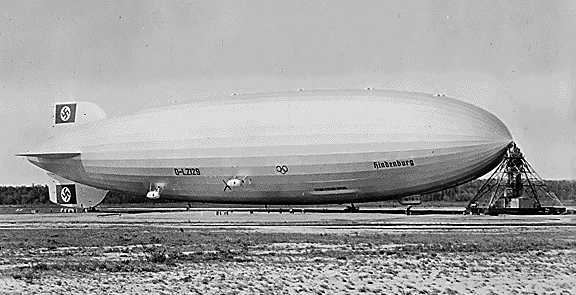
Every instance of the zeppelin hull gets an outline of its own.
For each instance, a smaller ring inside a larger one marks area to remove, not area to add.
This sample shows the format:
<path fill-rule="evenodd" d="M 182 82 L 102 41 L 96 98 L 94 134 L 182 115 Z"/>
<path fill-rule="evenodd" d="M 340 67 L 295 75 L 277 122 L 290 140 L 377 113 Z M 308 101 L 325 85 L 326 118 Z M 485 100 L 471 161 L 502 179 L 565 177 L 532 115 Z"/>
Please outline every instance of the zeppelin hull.
<path fill-rule="evenodd" d="M 202 103 L 138 114 L 91 124 L 54 140 L 42 148 L 47 151 L 81 151 L 80 155 L 69 159 L 30 158 L 33 163 L 69 179 L 103 189 L 128 191 L 144 195 L 152 183 L 165 183 L 162 195 L 191 201 L 264 204 L 300 204 L 357 202 L 390 199 L 443 189 L 479 177 L 497 165 L 512 139 L 504 124 L 491 114 L 477 107 L 451 99 L 421 94 L 373 91 L 320 91 L 311 93 L 273 94 L 239 97 L 233 101 Z M 228 188 L 225 182 L 233 178 L 242 179 L 242 185 Z"/>

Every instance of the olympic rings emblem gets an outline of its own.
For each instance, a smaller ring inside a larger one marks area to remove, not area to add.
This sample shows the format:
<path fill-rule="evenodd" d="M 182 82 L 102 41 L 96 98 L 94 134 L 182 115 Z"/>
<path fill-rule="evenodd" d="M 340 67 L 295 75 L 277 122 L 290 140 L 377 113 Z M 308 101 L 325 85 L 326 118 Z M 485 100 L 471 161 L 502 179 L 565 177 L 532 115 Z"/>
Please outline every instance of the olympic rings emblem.
<path fill-rule="evenodd" d="M 282 165 L 282 166 L 279 165 L 275 167 L 276 171 L 277 172 L 282 174 L 286 174 L 288 171 L 288 167 L 286 165 Z"/>

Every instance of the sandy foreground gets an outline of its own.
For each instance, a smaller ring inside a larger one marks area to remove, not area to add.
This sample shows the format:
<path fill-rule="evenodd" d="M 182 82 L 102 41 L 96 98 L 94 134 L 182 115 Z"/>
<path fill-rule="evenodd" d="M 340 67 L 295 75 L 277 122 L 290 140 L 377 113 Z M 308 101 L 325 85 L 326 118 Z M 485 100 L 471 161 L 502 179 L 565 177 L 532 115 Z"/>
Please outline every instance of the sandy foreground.
<path fill-rule="evenodd" d="M 69 228 L 65 226 L 52 229 L 3 229 L 0 233 L 0 293 L 5 294 L 86 294 L 147 294 L 409 294 L 576 294 L 576 227 L 567 226 L 503 228 L 477 230 L 455 229 L 393 232 L 363 231 L 336 233 L 275 233 L 250 230 L 222 228 L 207 229 L 125 226 L 117 228 Z"/>
<path fill-rule="evenodd" d="M 536 260 L 530 254 L 508 255 L 423 255 L 418 258 L 376 257 L 358 257 L 349 260 L 327 259 L 301 259 L 297 257 L 269 257 L 248 262 L 181 263 L 166 271 L 130 273 L 122 272 L 103 272 L 87 273 L 52 271 L 43 274 L 41 278 L 30 282 L 10 277 L 0 278 L 0 288 L 5 293 L 56 293 L 67 294 L 96 293 L 100 294 L 121 293 L 137 294 L 148 293 L 168 294 L 175 293 L 219 294 L 270 294 L 274 293 L 295 294 L 373 293 L 402 294 L 576 294 L 575 268 L 563 264 L 576 262 L 574 251 L 542 253 Z M 563 263 L 557 262 L 559 256 Z"/>

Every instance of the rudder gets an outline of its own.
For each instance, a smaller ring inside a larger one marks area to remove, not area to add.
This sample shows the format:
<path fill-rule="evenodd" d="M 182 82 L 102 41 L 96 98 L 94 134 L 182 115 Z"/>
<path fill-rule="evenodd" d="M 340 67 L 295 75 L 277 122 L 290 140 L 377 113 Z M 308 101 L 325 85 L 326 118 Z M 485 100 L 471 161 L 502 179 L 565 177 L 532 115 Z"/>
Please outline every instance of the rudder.
<path fill-rule="evenodd" d="M 93 103 L 87 102 L 64 102 L 62 103 L 56 103 L 53 108 L 54 110 L 52 124 L 53 127 L 71 126 L 101 120 L 106 118 L 106 114 L 100 107 Z"/>
<path fill-rule="evenodd" d="M 108 191 L 99 189 L 70 181 L 52 173 L 47 174 L 53 179 L 49 186 L 49 193 L 50 201 L 59 205 L 72 208 L 92 208 L 100 204 L 107 195 Z"/>

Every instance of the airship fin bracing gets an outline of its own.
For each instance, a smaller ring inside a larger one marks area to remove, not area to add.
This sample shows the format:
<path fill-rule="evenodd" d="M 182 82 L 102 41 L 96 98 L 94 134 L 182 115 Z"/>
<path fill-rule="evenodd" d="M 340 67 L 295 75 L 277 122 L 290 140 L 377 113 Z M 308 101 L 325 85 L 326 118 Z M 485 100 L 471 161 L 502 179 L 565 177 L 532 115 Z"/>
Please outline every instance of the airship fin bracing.
<path fill-rule="evenodd" d="M 501 161 L 513 138 L 506 126 L 494 115 L 478 107 L 450 98 L 426 94 L 376 90 L 319 90 L 311 91 L 268 93 L 217 97 L 188 104 L 151 110 L 109 119 L 100 108 L 90 103 L 57 104 L 54 111 L 56 127 L 71 126 L 34 150 L 23 154 L 34 164 L 70 182 L 103 191 L 113 190 L 130 192 L 153 198 L 166 198 L 203 202 L 258 204 L 287 204 L 356 203 L 400 198 L 439 190 L 466 182 L 487 173 Z"/>

